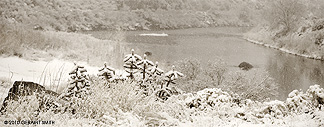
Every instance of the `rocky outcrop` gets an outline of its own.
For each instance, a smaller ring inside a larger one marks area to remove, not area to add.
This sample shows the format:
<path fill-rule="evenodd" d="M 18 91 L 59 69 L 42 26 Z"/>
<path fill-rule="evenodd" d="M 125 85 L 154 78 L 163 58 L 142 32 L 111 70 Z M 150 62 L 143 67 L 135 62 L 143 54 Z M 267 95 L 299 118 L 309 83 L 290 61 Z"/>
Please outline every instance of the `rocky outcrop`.
<path fill-rule="evenodd" d="M 18 100 L 27 96 L 36 96 L 38 100 L 40 105 L 39 108 L 41 110 L 48 110 L 52 108 L 57 108 L 61 106 L 65 103 L 64 99 L 60 99 L 59 96 L 59 94 L 55 92 L 50 90 L 46 90 L 44 86 L 38 84 L 33 82 L 21 81 L 15 81 L 13 85 L 10 89 L 6 98 L 4 99 L 3 104 L 1 110 L 1 112 L 5 112 L 9 102 L 12 101 L 18 101 Z"/>

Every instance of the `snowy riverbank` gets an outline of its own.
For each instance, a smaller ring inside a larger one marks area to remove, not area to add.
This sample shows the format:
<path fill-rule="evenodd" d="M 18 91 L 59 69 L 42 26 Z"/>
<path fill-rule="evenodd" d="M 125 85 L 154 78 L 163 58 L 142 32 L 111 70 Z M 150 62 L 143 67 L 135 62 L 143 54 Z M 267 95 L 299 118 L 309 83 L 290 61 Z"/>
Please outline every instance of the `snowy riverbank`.
<path fill-rule="evenodd" d="M 246 40 L 252 43 L 264 46 L 266 47 L 275 49 L 286 53 L 294 55 L 303 57 L 311 59 L 319 60 L 323 60 L 323 58 L 319 56 L 313 55 L 308 55 L 296 52 L 297 51 L 292 51 L 288 49 L 279 47 L 275 45 L 268 44 L 263 42 L 258 41 L 248 38 L 243 38 Z"/>

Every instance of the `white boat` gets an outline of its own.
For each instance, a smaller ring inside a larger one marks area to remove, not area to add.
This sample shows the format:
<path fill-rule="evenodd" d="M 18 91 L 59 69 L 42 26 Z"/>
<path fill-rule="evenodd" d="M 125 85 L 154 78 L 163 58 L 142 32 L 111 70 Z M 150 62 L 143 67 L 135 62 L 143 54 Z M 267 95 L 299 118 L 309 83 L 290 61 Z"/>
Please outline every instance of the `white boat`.
<path fill-rule="evenodd" d="M 141 36 L 168 36 L 168 34 L 162 33 L 161 34 L 157 33 L 150 33 L 146 34 L 138 34 Z"/>

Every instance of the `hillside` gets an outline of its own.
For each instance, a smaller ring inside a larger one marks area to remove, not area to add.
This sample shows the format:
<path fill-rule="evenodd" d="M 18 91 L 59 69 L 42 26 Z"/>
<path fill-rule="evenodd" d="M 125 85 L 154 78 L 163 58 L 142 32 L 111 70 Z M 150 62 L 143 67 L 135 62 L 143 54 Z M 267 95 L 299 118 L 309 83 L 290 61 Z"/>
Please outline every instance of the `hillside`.
<path fill-rule="evenodd" d="M 114 30 L 139 30 L 162 29 L 173 29 L 197 27 L 222 26 L 250 26 L 255 24 L 255 12 L 262 8 L 262 2 L 250 0 L 233 0 L 229 1 L 225 0 L 181 0 L 177 1 L 171 0 L 140 0 L 136 1 L 130 0 L 49 0 L 44 1 L 40 0 L 2 0 L 0 3 L 0 16 L 13 23 L 18 23 L 26 25 L 30 28 L 41 30 L 70 31 L 107 29 Z"/>
<path fill-rule="evenodd" d="M 324 15 L 323 11 L 324 7 L 323 1 L 319 0 L 312 0 L 314 1 L 306 0 L 275 0 L 277 1 L 267 3 L 268 6 L 263 9 L 261 18 L 263 19 L 254 29 L 249 32 L 245 34 L 245 38 L 261 44 L 281 50 L 288 53 L 293 54 L 300 56 L 304 56 L 313 59 L 324 60 L 324 54 L 323 50 L 324 40 Z"/>

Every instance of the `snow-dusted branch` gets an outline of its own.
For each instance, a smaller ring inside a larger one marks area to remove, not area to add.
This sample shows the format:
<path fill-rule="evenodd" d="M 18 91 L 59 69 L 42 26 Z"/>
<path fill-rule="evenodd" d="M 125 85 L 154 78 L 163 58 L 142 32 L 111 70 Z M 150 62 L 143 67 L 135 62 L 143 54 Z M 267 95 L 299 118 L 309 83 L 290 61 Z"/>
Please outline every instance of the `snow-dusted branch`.
<path fill-rule="evenodd" d="M 76 87 L 76 91 L 78 91 L 86 87 L 89 87 L 89 77 L 84 73 L 88 71 L 83 67 L 85 66 L 77 65 L 75 62 L 74 64 L 75 65 L 74 67 L 70 73 L 69 72 L 70 77 L 69 81 L 70 85 L 68 87 L 68 91 L 69 93 L 73 92 Z"/>
<path fill-rule="evenodd" d="M 164 72 L 162 69 L 158 68 L 158 62 L 156 62 L 154 66 L 151 68 L 149 68 L 149 71 L 152 76 L 158 75 L 156 76 L 161 76 Z"/>
<path fill-rule="evenodd" d="M 132 80 L 134 77 L 134 73 L 136 73 L 138 68 L 137 66 L 137 62 L 141 61 L 143 59 L 140 56 L 134 53 L 134 49 L 132 49 L 131 52 L 131 54 L 126 55 L 124 61 L 124 65 L 125 71 L 129 73 L 129 74 L 128 78 L 129 76 Z"/>
<path fill-rule="evenodd" d="M 182 77 L 185 75 L 180 72 L 176 71 L 175 72 L 175 67 L 173 64 L 172 68 L 173 69 L 165 74 L 166 87 L 168 87 L 170 83 L 175 84 L 175 82 L 174 81 L 180 77 Z M 163 86 L 162 87 L 163 89 Z"/>
<path fill-rule="evenodd" d="M 149 72 L 146 70 L 150 67 L 148 66 L 154 66 L 154 63 L 151 61 L 147 60 L 147 57 L 145 53 L 144 55 L 144 59 L 140 61 L 136 64 L 141 71 L 141 72 L 143 75 L 143 79 L 145 79 L 145 75 Z"/>
<path fill-rule="evenodd" d="M 99 72 L 98 76 L 102 76 L 105 77 L 106 80 L 108 80 L 112 78 L 113 76 L 114 74 L 115 76 L 115 69 L 109 66 L 108 67 L 106 62 L 105 62 L 103 67 L 100 69 L 99 68 Z"/>

